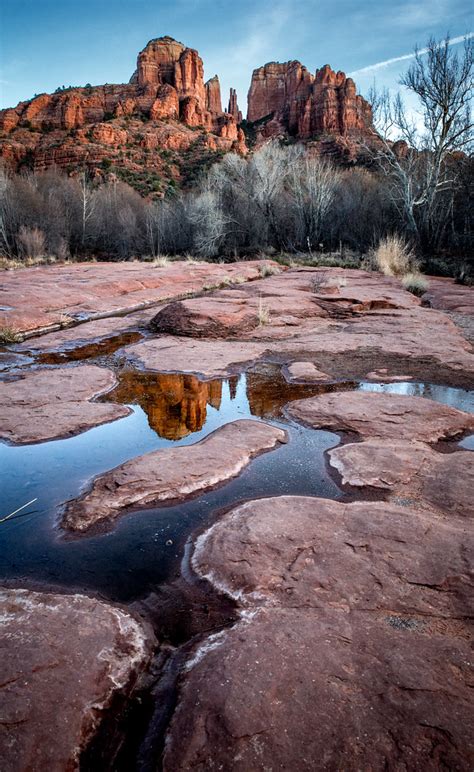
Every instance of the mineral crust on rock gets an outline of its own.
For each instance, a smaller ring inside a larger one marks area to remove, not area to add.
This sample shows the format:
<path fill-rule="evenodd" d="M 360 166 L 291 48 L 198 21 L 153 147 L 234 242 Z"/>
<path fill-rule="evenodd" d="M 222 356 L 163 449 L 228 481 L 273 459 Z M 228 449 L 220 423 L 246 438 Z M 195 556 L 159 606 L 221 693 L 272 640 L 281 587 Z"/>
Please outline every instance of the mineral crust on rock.
<path fill-rule="evenodd" d="M 81 756 L 95 736 L 109 710 L 116 709 L 129 696 L 138 678 L 150 661 L 154 641 L 153 634 L 127 612 L 92 598 L 79 595 L 46 594 L 20 589 L 0 589 L 0 613 L 2 678 L 0 688 L 0 748 L 2 772 L 17 772 L 21 770 L 50 770 L 56 772 L 79 769 Z M 113 737 L 113 721 L 108 736 L 111 749 L 121 745 L 123 737 Z"/>

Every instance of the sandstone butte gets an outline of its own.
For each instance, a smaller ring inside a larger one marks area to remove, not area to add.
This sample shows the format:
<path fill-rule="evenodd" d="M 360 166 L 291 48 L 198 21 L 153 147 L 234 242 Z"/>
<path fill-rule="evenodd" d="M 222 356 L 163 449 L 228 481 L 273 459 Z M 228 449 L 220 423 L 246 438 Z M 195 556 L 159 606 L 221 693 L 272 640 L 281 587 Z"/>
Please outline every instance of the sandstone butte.
<path fill-rule="evenodd" d="M 342 72 L 334 72 L 328 64 L 317 70 L 314 75 L 297 60 L 283 63 L 272 62 L 254 70 L 248 95 L 248 121 L 256 124 L 257 135 L 260 139 L 281 135 L 289 135 L 304 140 L 330 140 L 336 138 L 355 139 L 374 135 L 371 105 L 357 93 L 355 83 Z M 330 143 L 325 149 L 330 152 Z"/>
<path fill-rule="evenodd" d="M 54 166 L 73 172 L 86 167 L 100 179 L 114 174 L 133 181 L 133 176 L 146 171 L 155 175 L 157 185 L 153 191 L 163 194 L 163 180 L 183 181 L 190 166 L 221 152 L 248 152 L 235 89 L 231 88 L 227 108 L 223 110 L 218 75 L 204 82 L 203 63 L 197 51 L 167 36 L 151 40 L 138 55 L 137 67 L 128 84 L 108 84 L 96 86 L 72 87 L 49 94 L 43 93 L 0 112 L 0 157 L 15 170 L 25 166 L 39 171 Z M 343 160 L 353 160 L 357 155 L 357 139 L 374 135 L 370 105 L 358 94 L 351 79 L 325 65 L 313 75 L 299 62 L 292 61 L 281 64 L 272 62 L 254 71 L 248 96 L 248 122 L 253 125 L 259 142 L 276 135 L 287 134 L 303 140 L 315 139 L 318 152 L 337 154 Z"/>
<path fill-rule="evenodd" d="M 231 88 L 228 111 L 222 108 L 219 80 L 217 75 L 204 83 L 203 63 L 197 51 L 166 36 L 150 41 L 138 55 L 137 67 L 128 84 L 110 84 L 63 89 L 53 94 L 41 94 L 12 108 L 0 112 L 1 147 L 0 156 L 15 169 L 29 161 L 35 170 L 42 170 L 53 165 L 72 171 L 85 165 L 99 174 L 102 161 L 110 161 L 131 169 L 139 167 L 164 173 L 167 162 L 175 158 L 164 159 L 159 153 L 164 150 L 179 154 L 193 149 L 198 156 L 200 151 L 246 151 L 244 133 L 238 126 L 239 114 L 235 90 Z M 179 177 L 178 162 L 173 175 Z M 129 154 L 124 153 L 125 146 L 130 150 Z"/>

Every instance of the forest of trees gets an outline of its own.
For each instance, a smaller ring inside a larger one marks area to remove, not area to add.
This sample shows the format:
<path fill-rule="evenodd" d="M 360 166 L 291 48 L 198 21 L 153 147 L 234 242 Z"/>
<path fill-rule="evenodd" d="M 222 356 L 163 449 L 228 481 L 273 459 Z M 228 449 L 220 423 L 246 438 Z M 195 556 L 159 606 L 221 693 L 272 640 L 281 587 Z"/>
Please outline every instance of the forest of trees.
<path fill-rule="evenodd" d="M 176 194 L 166 199 L 146 200 L 125 183 L 115 180 L 93 185 L 84 173 L 71 178 L 54 169 L 39 173 L 16 175 L 3 172 L 0 177 L 0 251 L 5 256 L 22 260 L 54 255 L 57 259 L 95 257 L 121 260 L 188 253 L 207 258 L 235 258 L 266 251 L 317 253 L 340 250 L 341 246 L 360 253 L 366 252 L 388 233 L 398 233 L 405 236 L 419 252 L 423 252 L 423 241 L 417 238 L 399 200 L 396 182 L 385 171 L 362 168 L 340 169 L 312 155 L 301 145 L 283 145 L 272 141 L 247 158 L 231 153 L 212 168 L 195 190 Z M 428 255 L 445 252 L 461 256 L 467 254 L 472 246 L 473 226 L 471 201 L 472 161 L 467 157 L 452 159 L 457 185 L 440 191 L 435 200 L 436 216 L 431 215 L 437 233 L 429 233 Z M 423 209 L 419 207 L 415 215 L 423 222 Z"/>

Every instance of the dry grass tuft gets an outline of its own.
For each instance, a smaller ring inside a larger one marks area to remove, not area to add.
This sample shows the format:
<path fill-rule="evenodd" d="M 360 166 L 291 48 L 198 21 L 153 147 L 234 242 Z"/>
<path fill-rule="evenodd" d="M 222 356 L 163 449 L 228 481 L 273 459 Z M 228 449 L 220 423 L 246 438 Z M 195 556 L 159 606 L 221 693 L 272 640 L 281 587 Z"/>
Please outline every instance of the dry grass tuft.
<path fill-rule="evenodd" d="M 416 272 L 406 274 L 402 279 L 402 282 L 404 289 L 419 297 L 423 295 L 428 289 L 429 283 L 421 274 Z"/>
<path fill-rule="evenodd" d="M 270 276 L 281 274 L 281 270 L 278 266 L 270 264 L 266 264 L 259 267 L 259 271 L 260 277 L 263 278 Z"/>
<path fill-rule="evenodd" d="M 17 343 L 21 342 L 23 338 L 19 332 L 8 326 L 2 326 L 0 329 L 0 344 L 10 344 Z"/>
<path fill-rule="evenodd" d="M 398 235 L 394 234 L 386 237 L 380 241 L 378 246 L 374 253 L 375 262 L 379 270 L 386 276 L 403 276 L 409 273 L 416 272 L 418 265 L 413 252 L 405 240 Z"/>
<path fill-rule="evenodd" d="M 268 306 L 264 303 L 262 298 L 260 295 L 259 302 L 257 311 L 257 315 L 259 326 L 262 326 L 269 323 L 270 319 L 270 310 Z"/>
<path fill-rule="evenodd" d="M 162 255 L 155 257 L 151 262 L 152 266 L 157 267 L 165 267 L 169 265 L 170 261 L 168 257 L 163 255 Z"/>
<path fill-rule="evenodd" d="M 187 252 L 184 256 L 185 261 L 190 264 L 195 265 L 201 265 L 204 261 L 198 259 L 194 256 L 188 253 Z"/>

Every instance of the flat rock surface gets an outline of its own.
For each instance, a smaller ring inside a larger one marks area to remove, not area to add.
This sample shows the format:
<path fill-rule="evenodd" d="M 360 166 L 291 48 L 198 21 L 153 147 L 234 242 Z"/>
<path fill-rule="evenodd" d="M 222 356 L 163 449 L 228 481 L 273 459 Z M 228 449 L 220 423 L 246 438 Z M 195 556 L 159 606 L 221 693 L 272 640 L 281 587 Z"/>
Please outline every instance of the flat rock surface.
<path fill-rule="evenodd" d="M 64 527 L 76 531 L 84 531 L 99 522 L 113 519 L 124 507 L 135 506 L 143 507 L 149 504 L 183 498 L 216 485 L 238 474 L 250 461 L 256 455 L 286 441 L 286 432 L 265 423 L 251 420 L 240 420 L 225 425 L 194 445 L 155 451 L 137 457 L 95 479 L 91 490 L 82 497 L 67 504 L 62 523 Z"/>
<path fill-rule="evenodd" d="M 429 284 L 428 289 L 423 298 L 424 300 L 429 302 L 430 306 L 437 309 L 474 316 L 474 290 L 472 286 L 463 285 L 456 283 L 453 279 L 436 277 L 429 277 Z"/>
<path fill-rule="evenodd" d="M 169 336 L 161 336 L 154 339 L 150 339 L 127 348 L 126 353 L 128 360 L 146 370 L 165 372 L 196 373 L 205 378 L 225 377 L 244 370 L 246 365 L 251 363 L 262 355 L 266 347 L 261 344 L 249 342 L 196 340 Z"/>
<path fill-rule="evenodd" d="M 306 361 L 333 378 L 361 378 L 376 369 L 388 369 L 391 374 L 424 379 L 443 377 L 469 384 L 474 383 L 474 358 L 471 347 L 452 319 L 445 313 L 421 306 L 419 299 L 403 289 L 400 280 L 358 270 L 328 269 L 293 269 L 261 280 L 216 291 L 209 295 L 189 299 L 163 307 L 153 320 L 152 329 L 164 335 L 180 335 L 195 339 L 195 350 L 201 348 L 207 367 L 213 369 L 208 355 L 210 339 L 218 339 L 218 357 L 229 346 L 230 353 L 238 340 L 240 345 L 260 342 L 268 355 L 290 365 L 294 361 Z M 170 337 L 170 355 L 180 361 L 179 348 L 184 339 Z M 451 292 L 456 294 L 458 285 L 451 284 Z M 203 372 L 196 365 L 195 372 Z M 458 291 L 464 295 L 464 287 Z"/>
<path fill-rule="evenodd" d="M 217 769 L 235 770 L 296 769 L 470 769 L 474 760 L 472 679 L 468 621 L 473 590 L 466 567 L 474 545 L 459 520 L 448 522 L 381 502 L 347 504 L 308 497 L 283 497 L 247 502 L 226 515 L 198 540 L 192 564 L 199 575 L 237 599 L 243 617 L 234 627 L 207 639 L 191 658 L 179 692 L 178 705 L 168 733 L 164 761 L 164 770 Z"/>
<path fill-rule="evenodd" d="M 81 595 L 62 595 L 3 589 L 0 593 L 0 609 L 2 681 L 0 688 L 0 751 L 2 772 L 15 772 L 22 770 L 61 772 L 78 769 L 81 753 L 93 738 L 114 697 L 127 696 L 150 659 L 152 638 L 132 616 L 117 608 Z"/>
<path fill-rule="evenodd" d="M 93 398 L 112 389 L 117 383 L 115 375 L 111 370 L 93 365 L 82 365 L 77 367 L 30 371 L 18 378 L 0 383 L 0 410 L 2 417 L 0 429 L 0 439 L 19 444 L 39 442 L 80 433 L 94 426 L 112 421 L 130 414 L 130 409 L 123 405 L 92 402 Z"/>
<path fill-rule="evenodd" d="M 314 383 L 322 383 L 330 380 L 330 376 L 316 368 L 315 365 L 309 362 L 294 362 L 287 367 L 288 376 L 287 380 L 291 382 Z"/>
<path fill-rule="evenodd" d="M 96 320 L 36 337 L 31 338 L 24 342 L 15 346 L 14 350 L 20 352 L 47 352 L 73 349 L 88 344 L 125 333 L 134 328 L 139 322 L 140 318 L 139 314 L 131 314 L 124 317 L 110 317 Z M 148 312 L 141 312 L 142 315 Z"/>
<path fill-rule="evenodd" d="M 290 417 L 316 428 L 322 428 L 338 431 L 354 432 L 363 437 L 372 437 L 417 440 L 425 442 L 434 442 L 441 439 L 454 437 L 474 428 L 474 416 L 425 398 L 404 396 L 386 393 L 355 391 L 329 393 L 293 402 L 286 409 Z"/>
<path fill-rule="evenodd" d="M 447 454 L 438 452 L 428 445 L 418 442 L 381 439 L 369 439 L 363 442 L 341 445 L 329 451 L 330 463 L 340 473 L 343 483 L 356 487 L 371 487 L 381 489 L 390 493 L 391 498 L 396 497 L 411 500 L 421 506 L 426 505 L 446 514 L 454 514 L 466 517 L 474 517 L 474 503 L 472 493 L 474 489 L 474 454 L 467 451 L 460 451 Z"/>
<path fill-rule="evenodd" d="M 171 262 L 164 267 L 142 262 L 118 263 L 76 263 L 53 266 L 43 266 L 2 273 L 2 285 L 0 289 L 0 307 L 7 309 L 0 311 L 0 327 L 5 326 L 26 333 L 62 324 L 69 319 L 84 320 L 128 312 L 157 303 L 164 302 L 183 295 L 199 292 L 212 281 L 217 285 L 225 281 L 245 281 L 259 277 L 264 266 L 274 265 L 271 261 L 263 260 L 229 264 L 196 263 L 188 261 Z"/>

